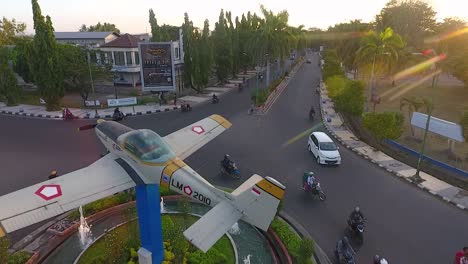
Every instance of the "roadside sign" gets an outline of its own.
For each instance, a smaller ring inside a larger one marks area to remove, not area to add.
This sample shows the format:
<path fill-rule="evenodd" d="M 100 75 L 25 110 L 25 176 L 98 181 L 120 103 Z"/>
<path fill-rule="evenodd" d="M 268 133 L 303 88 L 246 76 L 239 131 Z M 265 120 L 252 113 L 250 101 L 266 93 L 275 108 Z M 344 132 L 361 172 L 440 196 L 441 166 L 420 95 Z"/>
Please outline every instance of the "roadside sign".
<path fill-rule="evenodd" d="M 129 98 L 109 99 L 107 101 L 109 107 L 122 106 L 134 105 L 137 104 L 137 98 L 135 97 L 131 97 Z"/>
<path fill-rule="evenodd" d="M 99 100 L 91 101 L 87 101 L 89 100 L 85 101 L 85 105 L 88 106 L 98 106 L 100 105 L 100 101 Z"/>
<path fill-rule="evenodd" d="M 429 131 L 459 142 L 463 142 L 464 140 L 461 126 L 458 124 L 441 119 L 431 116 L 429 124 Z M 411 121 L 411 125 L 420 128 L 424 130 L 426 126 L 428 115 L 421 113 L 417 112 L 413 112 Z"/>

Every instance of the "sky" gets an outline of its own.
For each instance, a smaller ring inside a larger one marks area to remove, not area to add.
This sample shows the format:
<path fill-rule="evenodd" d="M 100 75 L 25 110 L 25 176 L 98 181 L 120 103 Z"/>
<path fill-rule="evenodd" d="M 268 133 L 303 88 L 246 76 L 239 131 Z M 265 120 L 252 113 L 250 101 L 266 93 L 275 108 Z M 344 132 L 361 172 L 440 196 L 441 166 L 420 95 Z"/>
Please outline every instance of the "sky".
<path fill-rule="evenodd" d="M 260 13 L 260 3 L 274 12 L 287 10 L 289 14 L 289 23 L 294 26 L 305 25 L 306 28 L 315 27 L 325 29 L 334 24 L 354 19 L 361 19 L 365 22 L 371 21 L 380 11 L 388 0 L 274 0 L 185 0 L 167 1 L 155 0 L 39 0 L 43 15 L 50 15 L 56 31 L 77 31 L 82 24 L 90 25 L 99 22 L 107 22 L 115 24 L 124 33 L 141 33 L 150 32 L 150 27 L 148 21 L 148 11 L 151 7 L 155 12 L 159 24 L 182 25 L 184 13 L 188 13 L 195 26 L 203 28 L 203 21 L 208 18 L 212 30 L 219 15 L 220 9 L 230 10 L 234 18 L 250 11 Z M 26 34 L 33 33 L 32 9 L 30 0 L 0 0 L 0 17 L 14 18 L 27 24 Z M 427 0 L 438 13 L 436 17 L 439 21 L 446 17 L 456 16 L 468 21 L 468 0 Z"/>

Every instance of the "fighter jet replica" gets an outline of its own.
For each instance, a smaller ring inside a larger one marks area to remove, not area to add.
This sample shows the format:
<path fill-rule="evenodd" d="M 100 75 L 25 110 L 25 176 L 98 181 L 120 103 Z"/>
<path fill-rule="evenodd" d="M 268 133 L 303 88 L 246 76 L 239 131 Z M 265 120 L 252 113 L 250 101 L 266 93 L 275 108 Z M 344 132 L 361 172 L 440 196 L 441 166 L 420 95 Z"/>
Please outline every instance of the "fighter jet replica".
<path fill-rule="evenodd" d="M 157 184 L 201 202 L 213 208 L 184 232 L 184 236 L 195 246 L 205 252 L 237 221 L 241 219 L 266 231 L 274 217 L 278 206 L 284 195 L 285 187 L 273 178 L 254 175 L 231 193 L 218 189 L 212 185 L 186 164 L 183 160 L 230 127 L 231 123 L 219 115 L 213 115 L 164 137 L 148 129 L 135 130 L 116 122 L 100 120 L 96 124 L 85 126 L 80 129 L 94 129 L 96 134 L 109 153 L 89 166 L 61 176 L 8 194 L 0 197 L 0 237 L 9 233 L 100 199 L 142 184 Z"/>

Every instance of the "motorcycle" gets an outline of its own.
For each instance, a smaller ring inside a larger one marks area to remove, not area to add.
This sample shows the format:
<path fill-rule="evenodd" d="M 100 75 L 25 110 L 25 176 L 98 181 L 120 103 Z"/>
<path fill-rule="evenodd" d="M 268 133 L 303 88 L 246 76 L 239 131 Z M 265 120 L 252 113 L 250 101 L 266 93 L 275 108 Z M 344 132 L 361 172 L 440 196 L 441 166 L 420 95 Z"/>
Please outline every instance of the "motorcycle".
<path fill-rule="evenodd" d="M 223 161 L 220 162 L 221 166 L 221 173 L 224 174 L 228 175 L 236 179 L 239 179 L 240 177 L 240 171 L 237 167 L 235 163 L 233 162 L 230 163 L 230 167 L 228 168 L 227 169 Z"/>
<path fill-rule="evenodd" d="M 112 115 L 112 120 L 114 121 L 118 121 L 116 122 L 124 120 L 127 117 L 123 114 L 124 113 L 120 111 L 118 112 L 114 112 L 113 117 Z"/>
<path fill-rule="evenodd" d="M 217 97 L 212 97 L 212 103 L 215 104 L 219 103 L 219 98 Z"/>
<path fill-rule="evenodd" d="M 182 104 L 181 107 L 181 111 L 183 112 L 187 112 L 192 110 L 191 106 L 188 104 Z"/>
<path fill-rule="evenodd" d="M 348 225 L 349 229 L 356 237 L 359 243 L 362 244 L 363 242 L 364 236 L 363 238 L 364 226 L 364 219 L 359 219 L 359 220 L 354 222 L 349 219 L 348 220 Z"/>
<path fill-rule="evenodd" d="M 326 196 L 322 189 L 320 184 L 316 178 L 315 180 L 315 184 L 312 186 L 311 186 L 307 183 L 307 179 L 308 175 L 304 174 L 303 181 L 303 190 L 307 193 L 311 193 L 318 196 L 320 201 L 324 201 L 326 200 Z"/>
<path fill-rule="evenodd" d="M 337 244 L 336 245 L 335 253 L 337 257 L 338 261 L 338 263 L 343 264 L 355 264 L 356 262 L 354 258 L 355 253 L 348 241 L 347 237 L 343 237 L 345 238 L 338 240 Z"/>
<path fill-rule="evenodd" d="M 74 116 L 68 108 L 64 108 L 66 109 L 63 109 L 62 114 L 63 120 L 72 120 L 78 118 Z"/>

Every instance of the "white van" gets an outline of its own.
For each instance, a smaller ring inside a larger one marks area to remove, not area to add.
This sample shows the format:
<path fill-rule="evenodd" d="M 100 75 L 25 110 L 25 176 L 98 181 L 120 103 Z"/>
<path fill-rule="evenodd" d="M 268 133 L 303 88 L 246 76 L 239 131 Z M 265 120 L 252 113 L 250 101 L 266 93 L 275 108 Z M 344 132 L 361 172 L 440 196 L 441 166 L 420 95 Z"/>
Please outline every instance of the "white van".
<path fill-rule="evenodd" d="M 341 157 L 338 151 L 339 147 L 337 147 L 330 137 L 326 134 L 322 132 L 312 132 L 308 138 L 308 149 L 314 156 L 318 164 L 334 164 L 338 165 L 341 164 Z"/>

